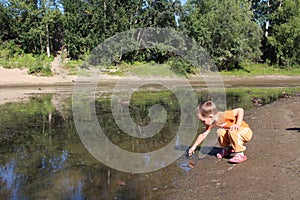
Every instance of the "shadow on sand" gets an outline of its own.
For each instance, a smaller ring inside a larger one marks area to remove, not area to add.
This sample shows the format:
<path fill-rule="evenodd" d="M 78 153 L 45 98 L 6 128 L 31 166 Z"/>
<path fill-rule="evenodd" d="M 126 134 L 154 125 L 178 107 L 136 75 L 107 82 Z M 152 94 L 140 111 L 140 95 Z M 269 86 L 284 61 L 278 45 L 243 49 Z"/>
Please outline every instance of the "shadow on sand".
<path fill-rule="evenodd" d="M 294 127 L 292 128 L 288 128 L 285 130 L 296 131 L 300 132 L 300 128 L 298 127 Z"/>
<path fill-rule="evenodd" d="M 205 155 L 206 154 L 210 156 L 216 156 L 217 153 L 221 152 L 222 148 L 213 146 L 199 146 L 201 147 L 197 147 L 196 152 L 199 151 L 203 156 L 203 154 Z M 188 155 L 188 153 L 190 146 L 182 145 L 178 145 L 174 147 L 176 150 L 185 151 L 186 153 L 186 157 L 190 157 Z"/>

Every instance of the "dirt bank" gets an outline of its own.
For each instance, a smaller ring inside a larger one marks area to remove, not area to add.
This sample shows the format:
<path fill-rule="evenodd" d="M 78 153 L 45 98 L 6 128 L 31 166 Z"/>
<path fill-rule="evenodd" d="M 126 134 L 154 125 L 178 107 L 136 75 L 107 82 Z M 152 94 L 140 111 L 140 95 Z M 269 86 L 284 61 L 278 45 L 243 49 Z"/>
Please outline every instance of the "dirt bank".
<path fill-rule="evenodd" d="M 32 75 L 28 75 L 26 69 L 7 69 L 0 67 L 0 104 L 12 101 L 18 101 L 26 98 L 27 94 L 44 93 L 55 92 L 59 90 L 65 90 L 72 91 L 74 83 L 78 82 L 77 76 L 70 76 L 60 68 L 54 68 L 54 75 L 50 77 L 40 77 Z M 221 76 L 224 87 L 251 86 L 255 86 L 259 87 L 262 86 L 279 87 L 300 86 L 300 76 L 260 76 L 250 77 Z M 135 81 L 152 82 L 156 80 L 160 81 L 162 80 L 171 82 L 175 85 L 180 84 L 179 78 L 157 77 L 149 77 L 145 78 L 133 77 L 125 77 L 131 81 Z M 122 77 L 116 76 L 103 75 L 99 81 L 102 83 L 101 87 L 108 87 L 112 88 Z M 200 77 L 192 77 L 189 81 L 194 88 L 206 87 L 205 81 Z"/>
<path fill-rule="evenodd" d="M 229 164 L 227 159 L 218 160 L 215 156 L 208 156 L 197 161 L 194 169 L 176 183 L 177 187 L 168 191 L 168 195 L 164 199 L 244 199 L 299 199 L 300 193 L 299 186 L 300 188 L 300 150 L 299 146 L 300 140 L 300 97 L 292 97 L 294 98 L 281 99 L 271 104 L 256 108 L 246 113 L 245 119 L 250 125 L 254 132 L 253 140 L 248 145 L 246 153 L 249 159 L 245 162 L 237 165 Z"/>

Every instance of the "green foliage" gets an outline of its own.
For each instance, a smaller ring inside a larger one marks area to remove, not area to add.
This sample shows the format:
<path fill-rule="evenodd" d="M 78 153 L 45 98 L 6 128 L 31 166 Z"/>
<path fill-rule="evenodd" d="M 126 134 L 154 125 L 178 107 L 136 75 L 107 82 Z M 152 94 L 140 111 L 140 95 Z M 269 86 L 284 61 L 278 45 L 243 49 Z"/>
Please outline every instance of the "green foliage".
<path fill-rule="evenodd" d="M 286 66 L 296 66 L 300 64 L 300 10 L 299 6 L 300 4 L 300 0 L 286 0 L 283 4 L 274 11 L 271 16 L 272 27 L 272 31 L 267 38 L 267 44 L 272 51 L 268 53 L 274 53 L 275 56 L 270 59 L 271 63 Z"/>
<path fill-rule="evenodd" d="M 13 14 L 10 9 L 7 8 L 7 4 L 6 6 L 5 3 L 0 3 L 0 22 L 1 26 L 0 27 L 0 42 L 5 41 L 9 39 L 12 39 L 15 34 L 13 29 L 13 25 L 14 23 L 12 19 L 11 19 L 13 16 Z"/>
<path fill-rule="evenodd" d="M 30 74 L 34 74 L 44 76 L 48 76 L 52 75 L 50 64 L 53 60 L 53 57 L 48 58 L 47 56 L 43 54 L 44 55 L 35 56 L 31 54 L 23 54 L 21 55 L 15 55 L 11 58 L 0 58 L 0 65 L 6 68 L 21 68 L 28 67 L 28 73 Z"/>
<path fill-rule="evenodd" d="M 172 28 L 176 28 L 176 21 L 174 15 L 178 13 L 180 11 L 181 5 L 180 1 L 176 0 L 175 1 L 171 0 L 170 1 L 166 0 L 159 0 L 161 1 L 153 0 L 148 0 L 150 1 L 143 1 L 147 3 L 145 7 L 141 9 L 139 19 L 138 17 L 141 27 L 156 27 L 165 28 L 167 27 Z"/>
<path fill-rule="evenodd" d="M 180 74 L 186 76 L 189 74 L 194 74 L 196 72 L 196 68 L 185 60 L 183 58 L 179 57 L 173 57 L 171 58 L 170 58 L 169 62 L 171 70 L 175 72 L 176 74 Z"/>
<path fill-rule="evenodd" d="M 196 39 L 200 44 L 203 47 L 207 50 L 215 61 L 220 70 L 225 70 L 223 69 L 229 70 L 238 67 L 239 63 L 244 60 L 254 60 L 258 59 L 261 53 L 259 49 L 260 45 L 260 40 L 262 33 L 260 27 L 253 20 L 253 14 L 250 10 L 250 5 L 249 1 L 241 0 L 237 1 L 233 0 L 228 1 L 214 0 L 208 1 L 190 1 L 186 7 L 188 14 L 184 19 L 188 25 L 186 27 L 188 34 Z"/>
<path fill-rule="evenodd" d="M 241 65 L 239 69 L 235 69 L 230 71 L 221 71 L 221 74 L 224 75 L 244 76 L 253 76 L 272 75 L 286 75 L 291 76 L 296 75 L 300 75 L 300 66 L 296 67 L 284 67 L 284 68 L 276 66 L 270 66 L 269 64 L 265 63 L 258 63 L 258 64 L 243 62 L 245 63 L 241 63 Z"/>
<path fill-rule="evenodd" d="M 78 68 L 84 64 L 84 60 L 80 59 L 76 60 L 71 60 L 63 64 L 63 67 L 67 69 L 68 70 L 70 75 L 76 75 L 78 71 Z"/>
<path fill-rule="evenodd" d="M 28 53 L 38 54 L 42 54 L 46 51 L 46 47 L 48 43 L 52 52 L 59 50 L 59 44 L 58 44 L 61 40 L 61 19 L 62 13 L 54 5 L 55 0 L 29 1 L 15 0 L 5 4 L 6 3 L 0 2 L 0 7 L 3 11 L 3 15 L 0 15 L 0 23 L 2 20 L 1 26 L 4 25 L 5 30 L 1 31 L 0 36 L 3 41 L 13 40 L 15 44 L 21 48 L 23 52 Z"/>
<path fill-rule="evenodd" d="M 23 50 L 19 46 L 15 44 L 14 40 L 7 40 L 3 42 L 0 46 L 0 58 L 4 58 L 7 59 L 12 58 L 19 55 L 23 55 L 24 54 Z"/>
<path fill-rule="evenodd" d="M 108 2 L 103 0 L 73 2 L 73 0 L 61 0 L 64 7 L 63 25 L 64 27 L 64 41 L 70 57 L 77 60 L 80 55 L 90 51 L 106 39 L 114 35 L 119 32 L 125 31 L 134 27 L 137 22 L 137 14 L 140 9 L 140 0 L 128 1 L 124 1 L 122 2 L 114 0 Z"/>
<path fill-rule="evenodd" d="M 155 63 L 151 62 L 153 63 L 148 63 L 137 66 L 132 67 L 128 72 L 132 75 L 144 77 L 177 77 L 181 75 L 176 73 L 172 70 L 171 70 L 169 65 L 167 64 L 159 64 Z"/>
<path fill-rule="evenodd" d="M 48 76 L 52 75 L 52 72 L 49 65 L 45 66 L 39 65 L 33 65 L 35 66 L 30 66 L 28 72 L 30 74 L 35 74 Z"/>
<path fill-rule="evenodd" d="M 2 66 L 11 67 L 17 64 L 12 59 L 24 54 L 43 55 L 49 46 L 52 56 L 59 52 L 63 52 L 65 56 L 72 60 L 83 59 L 81 55 L 89 55 L 95 47 L 118 33 L 136 28 L 151 27 L 169 28 L 180 31 L 196 40 L 211 56 L 221 70 L 241 69 L 240 63 L 247 61 L 263 61 L 270 64 L 291 67 L 300 65 L 300 11 L 299 6 L 300 0 L 273 0 L 254 0 L 250 1 L 244 0 L 208 0 L 204 1 L 190 0 L 183 6 L 179 0 L 129 0 L 121 1 L 113 0 L 109 1 L 103 0 L 84 1 L 64 0 L 50 0 L 32 1 L 14 0 L 14 1 L 0 1 L 0 61 Z M 150 49 L 142 49 L 124 54 L 118 50 L 112 54 L 113 64 L 117 66 L 124 62 L 132 63 L 137 62 L 149 62 L 164 63 L 169 62 L 173 70 L 179 73 L 190 73 L 189 65 L 177 59 L 174 51 L 157 46 Z M 50 72 L 45 65 L 31 67 L 32 72 L 41 71 Z M 129 45 L 129 41 L 119 41 L 123 45 Z M 268 37 L 262 36 L 268 32 Z"/>

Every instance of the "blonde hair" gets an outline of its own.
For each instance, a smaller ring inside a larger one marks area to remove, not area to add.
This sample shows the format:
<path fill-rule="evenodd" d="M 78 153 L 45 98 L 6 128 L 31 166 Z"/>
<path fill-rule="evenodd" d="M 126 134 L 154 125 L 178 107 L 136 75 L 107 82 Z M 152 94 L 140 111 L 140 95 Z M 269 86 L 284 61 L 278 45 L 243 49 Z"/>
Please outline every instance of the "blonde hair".
<path fill-rule="evenodd" d="M 206 117 L 212 114 L 214 115 L 217 114 L 218 110 L 215 104 L 211 101 L 207 101 L 205 102 L 204 102 L 200 104 L 199 103 L 198 110 L 198 115 L 199 113 L 202 117 Z"/>

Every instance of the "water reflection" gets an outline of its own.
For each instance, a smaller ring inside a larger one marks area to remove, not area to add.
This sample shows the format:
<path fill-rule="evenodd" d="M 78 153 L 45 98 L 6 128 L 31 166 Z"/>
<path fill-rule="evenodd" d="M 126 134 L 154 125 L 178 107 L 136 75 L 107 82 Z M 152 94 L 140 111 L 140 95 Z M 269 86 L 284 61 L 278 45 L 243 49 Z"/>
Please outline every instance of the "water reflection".
<path fill-rule="evenodd" d="M 10 103 L 0 106 L 0 196 L 4 199 L 154 199 L 170 188 L 176 187 L 176 182 L 179 177 L 191 170 L 193 166 L 191 162 L 185 158 L 185 155 L 176 162 L 169 166 L 158 171 L 145 174 L 131 174 L 119 172 L 101 164 L 91 156 L 82 144 L 77 134 L 72 118 L 70 96 L 63 96 L 63 94 L 53 94 L 55 95 L 37 96 L 25 103 Z M 141 93 L 135 95 L 130 103 L 130 114 L 136 123 L 143 126 L 150 122 L 148 108 L 157 103 L 164 106 L 167 112 L 166 122 L 160 133 L 148 138 L 135 138 L 125 133 L 116 126 L 110 109 L 110 101 L 106 98 L 97 99 L 96 108 L 98 119 L 106 134 L 113 143 L 126 150 L 134 152 L 147 152 L 156 150 L 167 144 L 176 136 L 176 149 L 184 153 L 190 144 L 182 144 L 176 133 L 180 120 L 180 109 L 176 98 L 168 92 L 149 94 Z M 228 108 L 241 106 L 248 109 L 253 105 L 251 100 L 253 96 L 263 99 L 266 104 L 280 97 L 283 91 L 289 91 L 283 88 L 279 90 L 269 90 L 267 94 L 264 90 L 259 91 L 255 89 L 240 89 L 236 91 L 227 91 L 227 104 Z M 202 93 L 198 95 L 200 101 L 210 98 L 207 93 Z M 144 160 L 147 164 L 151 158 L 145 154 Z M 299 92 L 299 88 L 293 88 L 290 93 Z M 196 158 L 191 159 L 196 163 Z M 156 118 L 160 121 L 160 115 Z"/>
<path fill-rule="evenodd" d="M 101 164 L 90 155 L 80 141 L 74 126 L 70 109 L 70 99 L 64 102 L 58 107 L 66 109 L 59 109 L 52 103 L 56 96 L 46 95 L 47 96 L 35 97 L 26 103 L 11 103 L 0 106 L 0 112 L 6 114 L 0 116 L 1 127 L 0 128 L 0 172 L 1 184 L 0 193 L 2 198 L 9 199 L 83 199 L 89 198 L 96 199 L 142 199 L 150 196 L 153 188 L 161 189 L 161 185 L 166 185 L 172 183 L 174 177 L 181 173 L 177 170 L 173 170 L 172 175 L 168 179 L 165 172 L 155 172 L 144 175 L 122 173 L 109 168 Z M 174 134 L 163 133 L 150 141 L 137 141 L 127 137 L 113 124 L 114 121 L 108 108 L 109 102 L 97 103 L 99 119 L 103 119 L 103 125 L 106 129 L 107 135 L 110 135 L 113 141 L 127 149 L 148 151 L 150 149 L 155 149 L 157 144 L 164 145 Z M 145 111 L 136 109 L 131 112 L 136 113 L 146 118 Z M 150 157 L 145 154 L 145 162 L 149 161 Z M 159 180 L 160 175 L 164 174 L 164 181 Z M 171 120 L 176 114 L 172 114 Z M 174 164 L 171 168 L 177 167 Z M 167 126 L 164 130 L 168 131 Z M 142 149 L 139 145 L 143 145 Z"/>
<path fill-rule="evenodd" d="M 62 155 L 55 156 L 55 155 L 50 157 L 47 161 L 47 159 L 46 157 L 42 158 L 42 162 L 41 160 L 42 165 L 42 169 L 48 168 L 46 167 L 49 166 L 50 170 L 51 171 L 55 173 L 62 169 L 64 164 L 67 159 L 68 153 L 68 151 L 63 150 L 61 154 Z"/>
<path fill-rule="evenodd" d="M 0 167 L 0 172 L 2 180 L 1 181 L 1 189 L 4 185 L 4 194 L 5 192 L 7 196 L 8 193 L 12 193 L 11 194 L 10 196 L 14 198 L 11 199 L 17 199 L 19 188 L 21 183 L 22 175 L 20 174 L 15 173 L 16 163 L 17 162 L 13 159 L 12 158 L 6 165 L 2 167 Z"/>

